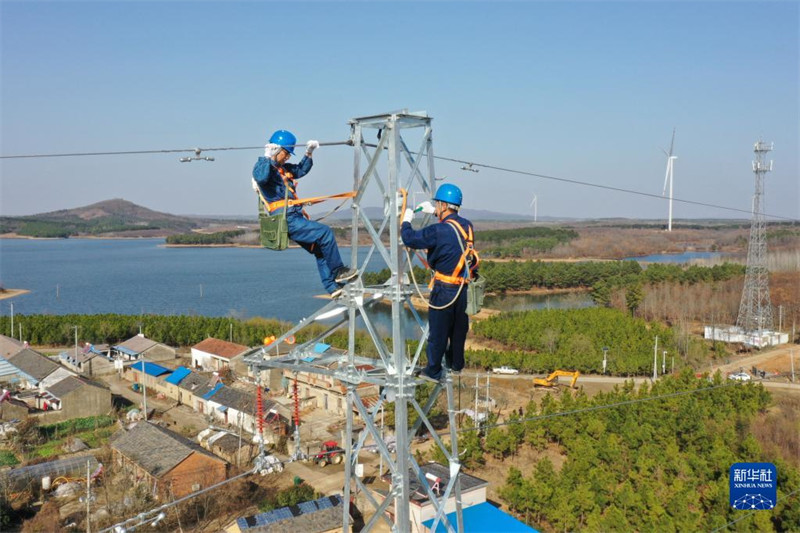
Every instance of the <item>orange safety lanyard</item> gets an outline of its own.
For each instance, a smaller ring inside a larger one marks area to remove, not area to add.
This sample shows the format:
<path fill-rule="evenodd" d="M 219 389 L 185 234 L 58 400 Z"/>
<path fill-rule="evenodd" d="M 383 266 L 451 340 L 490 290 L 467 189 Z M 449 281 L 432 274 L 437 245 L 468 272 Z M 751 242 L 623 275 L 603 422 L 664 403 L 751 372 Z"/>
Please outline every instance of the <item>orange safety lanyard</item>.
<path fill-rule="evenodd" d="M 277 168 L 278 171 L 288 192 L 291 193 L 292 198 L 270 202 L 265 199 L 259 187 L 258 191 L 259 197 L 265 209 L 270 213 L 277 209 L 285 207 L 291 207 L 299 205 L 305 206 L 312 205 L 331 199 L 341 199 L 352 198 L 356 196 L 357 191 L 350 191 L 332 195 L 312 197 L 303 199 L 297 198 L 294 185 L 295 181 L 291 173 L 287 172 L 282 168 Z"/>

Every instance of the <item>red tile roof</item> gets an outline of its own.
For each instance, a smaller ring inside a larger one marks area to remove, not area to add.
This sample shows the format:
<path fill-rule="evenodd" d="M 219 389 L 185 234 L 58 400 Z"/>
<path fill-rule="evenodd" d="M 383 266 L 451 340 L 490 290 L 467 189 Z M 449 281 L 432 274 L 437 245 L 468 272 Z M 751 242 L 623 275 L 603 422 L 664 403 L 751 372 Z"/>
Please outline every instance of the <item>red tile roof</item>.
<path fill-rule="evenodd" d="M 210 354 L 226 359 L 230 359 L 250 349 L 246 346 L 210 337 L 204 340 L 192 347 L 194 349 Z"/>

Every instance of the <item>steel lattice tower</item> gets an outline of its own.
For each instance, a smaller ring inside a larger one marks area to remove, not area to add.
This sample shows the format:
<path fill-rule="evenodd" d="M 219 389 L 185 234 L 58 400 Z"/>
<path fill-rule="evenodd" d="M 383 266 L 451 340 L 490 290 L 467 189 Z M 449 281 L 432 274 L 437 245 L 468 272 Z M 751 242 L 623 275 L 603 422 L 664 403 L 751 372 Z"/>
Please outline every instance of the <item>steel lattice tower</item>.
<path fill-rule="evenodd" d="M 769 273 L 767 267 L 767 250 L 766 227 L 764 212 L 764 180 L 766 173 L 772 170 L 772 161 L 766 162 L 766 154 L 773 149 L 773 143 L 768 144 L 759 140 L 754 146 L 755 159 L 752 164 L 755 177 L 755 190 L 752 207 L 752 218 L 748 251 L 745 281 L 741 299 L 737 322 L 737 326 L 747 332 L 759 333 L 768 330 L 772 330 L 773 324 L 772 309 L 769 290 Z"/>
<path fill-rule="evenodd" d="M 354 148 L 354 190 L 358 191 L 352 203 L 351 265 L 358 265 L 362 274 L 373 257 L 380 258 L 391 271 L 391 278 L 383 286 L 365 286 L 359 278 L 345 287 L 343 296 L 328 303 L 269 345 L 253 350 L 244 357 L 253 370 L 280 369 L 332 377 L 347 387 L 346 438 L 342 444 L 346 451 L 344 493 L 343 531 L 350 531 L 350 498 L 353 485 L 361 491 L 375 512 L 362 531 L 371 531 L 382 518 L 397 533 L 406 533 L 411 530 L 409 506 L 411 476 L 415 477 L 436 510 L 434 531 L 440 521 L 450 531 L 463 531 L 459 475 L 460 469 L 452 377 L 448 371 L 446 381 L 435 386 L 423 406 L 415 399 L 415 392 L 424 382 L 412 376 L 428 334 L 428 326 L 411 304 L 412 287 L 408 280 L 409 260 L 400 243 L 399 226 L 403 198 L 397 191 L 415 188 L 430 197 L 435 185 L 431 119 L 424 113 L 401 111 L 350 120 L 351 142 Z M 436 494 L 410 449 L 412 439 L 423 423 L 449 462 L 450 479 L 445 489 Z M 374 441 L 391 474 L 391 493 L 380 502 L 356 475 L 358 456 L 368 435 Z M 295 345 L 288 355 L 277 355 L 271 349 L 315 322 L 324 319 L 336 321 L 308 342 Z M 450 444 L 444 443 L 427 417 L 443 389 L 447 395 Z M 396 452 L 390 452 L 375 421 L 382 405 L 393 402 L 395 406 Z M 371 307 L 383 298 L 391 301 L 392 335 L 388 344 L 380 336 L 370 315 Z M 316 353 L 315 346 L 333 332 L 346 326 L 349 332 L 347 349 Z M 360 317 L 378 353 L 377 359 L 356 354 L 356 322 Z M 384 216 L 377 228 L 360 205 L 367 191 L 383 198 Z M 368 407 L 360 396 L 359 384 L 379 385 L 381 391 L 378 401 Z M 452 495 L 456 501 L 456 525 L 448 522 L 444 506 Z M 362 418 L 365 428 L 353 443 L 354 411 Z M 359 262 L 359 238 L 365 234 L 371 242 L 365 257 Z M 404 326 L 408 318 L 416 322 L 418 335 L 407 339 Z M 410 150 L 405 140 L 415 135 L 421 142 L 416 152 Z M 377 145 L 366 142 L 363 135 L 370 130 L 377 135 Z M 391 522 L 385 512 L 393 501 L 396 521 Z M 408 339 L 418 343 L 413 355 L 408 349 Z M 417 413 L 416 421 L 409 425 L 409 413 Z"/>

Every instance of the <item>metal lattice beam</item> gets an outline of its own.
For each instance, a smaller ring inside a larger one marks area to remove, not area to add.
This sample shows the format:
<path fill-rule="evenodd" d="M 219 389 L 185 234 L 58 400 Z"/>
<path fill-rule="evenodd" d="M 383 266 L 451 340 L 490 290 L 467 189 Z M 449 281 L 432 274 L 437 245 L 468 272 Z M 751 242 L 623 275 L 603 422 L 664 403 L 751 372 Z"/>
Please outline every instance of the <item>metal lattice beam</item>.
<path fill-rule="evenodd" d="M 373 256 L 380 258 L 392 273 L 384 286 L 365 286 L 360 278 L 345 287 L 342 297 L 327 304 L 268 346 L 253 350 L 244 359 L 255 370 L 272 368 L 331 376 L 347 386 L 346 454 L 343 521 L 345 532 L 350 528 L 350 495 L 353 484 L 364 492 L 375 513 L 362 531 L 370 531 L 382 518 L 398 533 L 410 532 L 410 477 L 415 476 L 436 510 L 435 522 L 440 522 L 450 531 L 463 531 L 457 436 L 452 378 L 436 386 L 423 408 L 415 401 L 415 392 L 424 382 L 412 376 L 429 328 L 410 305 L 412 289 L 408 282 L 409 257 L 401 248 L 399 228 L 402 197 L 398 190 L 419 190 L 431 195 L 435 185 L 431 119 L 424 113 L 410 113 L 404 110 L 374 116 L 355 118 L 349 121 L 354 152 L 354 174 L 353 189 L 358 192 L 352 203 L 351 265 L 358 265 L 362 274 Z M 428 415 L 442 389 L 446 391 L 450 426 L 450 442 L 446 443 L 436 436 L 435 441 L 449 459 L 450 480 L 443 495 L 435 494 L 411 452 L 411 440 L 422 424 L 434 434 Z M 356 476 L 358 456 L 367 437 L 372 438 L 391 475 L 391 490 L 387 497 L 376 497 Z M 334 316 L 339 318 L 321 334 L 280 356 L 271 354 L 270 349 L 321 318 Z M 382 440 L 375 416 L 386 401 L 395 403 L 396 451 L 391 452 Z M 392 321 L 391 341 L 387 345 L 372 325 L 370 310 L 381 299 L 391 303 Z M 314 351 L 315 343 L 346 324 L 349 332 L 348 349 L 321 355 Z M 355 354 L 356 321 L 361 317 L 378 354 L 376 359 Z M 384 217 L 377 226 L 368 218 L 361 203 L 369 193 L 383 199 Z M 381 388 L 380 400 L 367 410 L 357 388 L 360 383 L 378 384 Z M 451 495 L 455 495 L 457 514 L 456 525 L 448 521 L 444 506 Z M 364 420 L 365 429 L 354 444 L 352 435 L 354 411 Z M 404 325 L 409 316 L 418 324 L 420 333 L 412 339 L 406 337 Z M 366 256 L 359 265 L 357 244 L 363 235 L 371 241 Z M 414 153 L 407 147 L 411 136 L 419 137 L 419 149 Z M 364 134 L 371 131 L 378 135 L 378 145 L 365 142 Z M 413 355 L 407 352 L 407 340 L 417 341 L 419 347 Z M 395 519 L 393 523 L 386 517 L 385 512 L 393 502 Z M 408 417 L 411 410 L 418 415 L 416 422 L 409 428 Z"/>

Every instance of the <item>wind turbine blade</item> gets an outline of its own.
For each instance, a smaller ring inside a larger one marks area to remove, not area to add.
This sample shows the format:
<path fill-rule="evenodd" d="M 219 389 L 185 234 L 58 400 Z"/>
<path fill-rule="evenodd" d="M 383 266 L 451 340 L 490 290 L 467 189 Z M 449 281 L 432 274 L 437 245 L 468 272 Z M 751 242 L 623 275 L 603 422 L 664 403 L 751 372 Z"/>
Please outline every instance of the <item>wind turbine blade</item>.
<path fill-rule="evenodd" d="M 671 141 L 670 148 L 668 156 L 672 156 L 673 153 L 674 143 L 676 128 L 673 128 L 673 132 Z"/>

